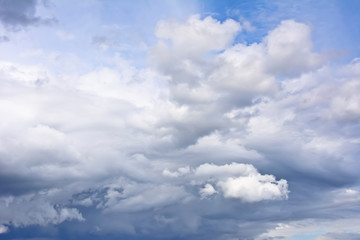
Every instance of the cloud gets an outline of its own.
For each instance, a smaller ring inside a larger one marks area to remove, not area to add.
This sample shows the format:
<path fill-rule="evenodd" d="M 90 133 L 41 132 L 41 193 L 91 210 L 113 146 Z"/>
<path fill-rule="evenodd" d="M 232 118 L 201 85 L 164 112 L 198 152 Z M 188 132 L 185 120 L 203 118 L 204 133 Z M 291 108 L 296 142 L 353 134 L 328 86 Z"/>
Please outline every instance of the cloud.
<path fill-rule="evenodd" d="M 276 181 L 274 176 L 270 175 L 260 175 L 255 167 L 249 164 L 234 163 L 222 165 L 217 165 L 206 163 L 190 170 L 188 166 L 181 168 L 174 172 L 164 168 L 163 175 L 167 177 L 176 178 L 182 177 L 187 178 L 191 181 L 193 185 L 204 185 L 204 187 L 199 189 L 199 193 L 202 199 L 206 198 L 219 192 L 222 193 L 225 198 L 231 198 L 238 199 L 245 202 L 256 202 L 266 200 L 288 199 L 288 188 L 287 181 L 283 179 Z M 211 183 L 215 184 L 216 190 L 214 187 Z"/>
<path fill-rule="evenodd" d="M 92 39 L 92 44 L 93 44 L 101 48 L 102 49 L 106 50 L 109 46 L 115 44 L 113 41 L 104 36 L 94 36 Z"/>
<path fill-rule="evenodd" d="M 277 182 L 273 176 L 249 176 L 251 177 L 246 177 L 230 178 L 225 181 L 219 182 L 218 184 L 224 193 L 224 196 L 228 198 L 237 198 L 242 200 L 246 202 L 255 202 L 257 201 L 278 199 L 287 198 L 287 193 L 288 193 L 286 180 L 281 180 Z"/>
<path fill-rule="evenodd" d="M 0 42 L 7 42 L 11 40 L 6 36 L 0 36 Z"/>
<path fill-rule="evenodd" d="M 238 44 L 221 53 L 217 58 L 215 71 L 209 76 L 209 80 L 216 88 L 223 89 L 233 95 L 242 95 L 244 100 L 250 99 L 254 96 L 273 92 L 277 90 L 277 85 L 274 77 L 266 72 L 265 69 L 266 62 L 264 61 L 265 57 L 265 50 L 263 44 L 254 44 L 247 46 L 240 44 Z"/>
<path fill-rule="evenodd" d="M 211 17 L 207 17 L 203 19 L 200 19 L 200 15 L 193 15 L 184 23 L 178 23 L 174 21 L 160 21 L 155 32 L 156 36 L 160 39 L 167 39 L 171 40 L 171 45 L 169 46 L 169 50 L 173 51 L 177 57 L 200 57 L 208 51 L 219 51 L 224 49 L 231 44 L 235 36 L 241 29 L 241 25 L 233 20 L 229 19 L 222 23 Z"/>
<path fill-rule="evenodd" d="M 11 63 L 12 62 L 1 61 L 0 64 L 0 77 L 5 81 L 10 81 L 21 82 L 33 86 L 45 84 L 50 81 L 52 77 L 50 73 L 44 66 L 38 65 L 34 65 L 30 66 Z"/>
<path fill-rule="evenodd" d="M 231 19 L 221 22 L 211 17 L 201 19 L 199 15 L 192 15 L 185 23 L 179 23 L 175 21 L 160 21 L 157 26 L 155 33 L 159 40 L 157 44 L 149 50 L 149 61 L 150 65 L 155 66 L 166 75 L 170 76 L 170 81 L 174 86 L 174 91 L 180 92 L 180 89 L 176 89 L 177 87 L 184 88 L 188 85 L 192 88 L 198 86 L 199 80 L 206 77 L 203 67 L 205 67 L 202 57 L 210 52 L 214 52 L 221 51 L 230 46 L 236 35 L 241 29 L 240 24 Z M 190 98 L 185 96 L 186 92 L 182 91 L 181 97 L 186 99 Z M 209 95 L 208 91 L 199 89 L 198 91 L 204 91 L 204 94 Z"/>
<path fill-rule="evenodd" d="M 317 240 L 347 239 L 356 239 L 359 237 L 359 233 L 357 229 L 357 225 L 360 219 L 344 218 L 346 219 L 338 219 L 334 220 L 330 219 L 325 219 L 319 220 L 309 219 L 291 222 L 287 223 L 280 223 L 273 229 L 255 238 L 256 240 L 269 239 L 285 239 L 298 236 L 299 237 L 306 237 L 311 236 Z M 341 231 L 342 228 L 345 231 Z"/>
<path fill-rule="evenodd" d="M 174 172 L 171 171 L 167 169 L 164 169 L 162 173 L 164 176 L 173 177 L 178 177 L 189 173 L 190 171 L 190 170 L 189 166 L 184 167 L 178 168 L 178 170 Z"/>
<path fill-rule="evenodd" d="M 305 224 L 312 232 L 320 221 L 324 226 L 333 226 L 341 218 L 350 217 L 357 223 L 356 205 L 359 199 L 358 173 L 360 168 L 358 161 L 359 147 L 359 85 L 360 67 L 358 59 L 343 65 L 329 66 L 312 47 L 310 26 L 291 20 L 283 21 L 259 42 L 249 44 L 234 42 L 242 28 L 240 23 L 233 20 L 218 21 L 213 17 L 202 18 L 196 15 L 182 21 L 160 21 L 155 32 L 158 42 L 148 50 L 149 66 L 138 67 L 117 55 L 86 71 L 75 71 L 70 74 L 55 72 L 44 64 L 23 64 L 7 61 L 0 62 L 0 114 L 2 118 L 0 126 L 0 189 L 1 209 L 0 225 L 10 229 L 37 224 L 43 226 L 63 223 L 61 227 L 67 228 L 66 220 L 82 234 L 106 234 L 110 236 L 136 238 L 194 238 L 243 239 L 287 237 L 300 232 Z M 342 232 L 344 225 L 326 232 Z M 329 223 L 322 220 L 330 217 Z"/>
<path fill-rule="evenodd" d="M 233 163 L 220 166 L 215 165 L 206 163 L 201 165 L 195 169 L 195 174 L 196 176 L 205 177 L 213 177 L 222 178 L 230 176 L 246 176 L 257 173 L 257 170 L 251 165 L 247 164 L 243 164 Z"/>
<path fill-rule="evenodd" d="M 0 197 L 1 207 L 0 211 L 1 211 L 0 223 L 8 225 L 10 224 L 16 227 L 32 225 L 37 225 L 58 224 L 63 222 L 67 220 L 73 220 L 84 221 L 84 218 L 78 210 L 74 208 L 69 208 L 53 205 L 46 200 L 42 194 L 32 194 L 19 197 Z"/>
<path fill-rule="evenodd" d="M 187 199 L 188 195 L 183 187 L 179 186 L 173 186 L 164 184 L 160 185 L 146 185 L 136 184 L 133 186 L 125 187 L 124 194 L 119 196 L 120 198 L 124 198 L 123 200 L 117 199 L 112 199 L 117 196 L 113 196 L 108 192 L 107 198 L 109 198 L 105 206 L 107 211 L 115 212 L 113 211 L 128 212 L 139 211 L 156 208 L 160 208 L 165 206 L 183 202 Z"/>
<path fill-rule="evenodd" d="M 204 187 L 199 190 L 199 193 L 202 199 L 204 199 L 216 193 L 217 193 L 217 192 L 213 186 L 211 184 L 207 183 Z"/>
<path fill-rule="evenodd" d="M 2 234 L 8 232 L 8 227 L 4 225 L 0 225 L 0 234 Z"/>
<path fill-rule="evenodd" d="M 219 190 L 222 192 L 225 198 L 234 198 L 246 202 L 255 202 L 265 200 L 286 199 L 288 196 L 288 186 L 286 180 L 283 179 L 276 181 L 274 176 L 270 175 L 261 175 L 252 165 L 246 164 L 233 163 L 220 166 L 209 164 L 203 164 L 194 170 L 195 177 L 207 178 L 207 180 L 214 181 Z M 205 195 L 209 193 L 213 194 L 212 186 L 210 185 L 201 190 L 199 194 Z"/>
<path fill-rule="evenodd" d="M 311 38 L 311 28 L 305 24 L 296 22 L 293 20 L 287 20 L 281 22 L 277 28 L 269 32 L 268 36 L 265 38 L 267 58 L 267 69 L 271 72 L 283 76 L 292 76 L 300 74 L 307 71 L 312 70 L 320 66 L 322 60 L 320 55 L 312 52 L 313 50 Z"/>
<path fill-rule="evenodd" d="M 56 22 L 55 18 L 43 18 L 39 16 L 36 16 L 36 9 L 38 2 L 35 0 L 21 0 L 17 1 L 5 0 L 0 0 L 0 20 L 3 25 L 7 28 L 14 31 L 22 29 L 32 25 L 46 24 L 50 24 Z"/>

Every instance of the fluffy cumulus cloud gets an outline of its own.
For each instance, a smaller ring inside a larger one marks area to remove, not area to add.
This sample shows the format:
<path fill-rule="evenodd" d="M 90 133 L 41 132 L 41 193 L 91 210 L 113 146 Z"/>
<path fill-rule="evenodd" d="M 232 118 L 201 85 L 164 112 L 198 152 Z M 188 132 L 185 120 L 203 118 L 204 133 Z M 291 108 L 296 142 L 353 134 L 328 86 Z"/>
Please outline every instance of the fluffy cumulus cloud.
<path fill-rule="evenodd" d="M 278 182 L 276 182 L 273 176 L 251 176 L 247 177 L 230 178 L 225 181 L 217 183 L 224 192 L 224 197 L 234 198 L 238 198 L 244 201 L 250 202 L 254 202 L 269 199 L 276 199 L 287 196 L 287 184 L 285 180 L 281 180 Z"/>
<path fill-rule="evenodd" d="M 0 135 L 0 233 L 6 236 L 17 229 L 37 225 L 44 227 L 59 225 L 65 228 L 68 221 L 77 228 L 77 234 L 87 236 L 111 236 L 132 239 L 151 238 L 211 239 L 278 239 L 294 236 L 302 231 L 313 233 L 316 229 L 314 222 L 319 221 L 326 231 L 316 236 L 321 239 L 357 238 L 359 234 L 355 228 L 341 228 L 351 221 L 359 222 L 358 212 L 346 215 L 357 207 L 360 201 L 358 172 L 360 100 L 360 61 L 356 59 L 343 65 L 328 65 L 324 56 L 313 49 L 311 26 L 294 20 L 282 21 L 258 42 L 240 43 L 235 38 L 242 34 L 243 24 L 232 19 L 222 21 L 210 16 L 193 15 L 183 21 L 171 19 L 158 22 L 155 31 L 156 42 L 147 50 L 147 66 L 137 66 L 119 55 L 103 61 L 103 65 L 70 74 L 54 72 L 46 63 L 30 64 L 1 59 L 0 66 Z M 26 26 L 40 21 L 35 12 L 35 1 L 1 2 L 0 19 L 6 27 Z M 106 43 L 101 38 L 92 40 L 97 44 Z"/>
<path fill-rule="evenodd" d="M 226 198 L 234 198 L 246 202 L 255 202 L 265 200 L 287 199 L 288 190 L 287 181 L 283 179 L 276 181 L 274 176 L 270 175 L 261 175 L 252 165 L 248 164 L 233 163 L 222 165 L 217 165 L 206 163 L 190 170 L 188 166 L 179 168 L 173 172 L 166 169 L 163 171 L 163 175 L 171 178 L 183 176 L 191 180 L 192 185 L 204 185 L 204 187 L 199 189 L 199 193 L 202 199 L 219 192 Z M 216 189 L 214 188 L 213 183 L 216 187 Z"/>
<path fill-rule="evenodd" d="M 269 32 L 269 33 L 265 40 L 266 44 L 267 62 L 267 68 L 269 71 L 281 76 L 290 76 L 302 73 L 317 68 L 321 63 L 321 56 L 318 54 L 313 52 L 313 48 L 311 38 L 311 28 L 305 24 L 296 22 L 293 20 L 287 20 L 281 22 L 277 28 Z"/>
<path fill-rule="evenodd" d="M 208 177 L 213 180 L 217 178 L 216 184 L 221 191 L 222 191 L 225 198 L 232 198 L 239 199 L 245 202 L 255 202 L 265 200 L 269 200 L 287 198 L 288 189 L 286 180 L 283 179 L 276 181 L 274 176 L 270 175 L 262 175 L 251 165 L 239 164 L 234 163 L 220 166 L 209 164 L 204 164 L 198 167 L 195 171 L 196 176 Z M 206 184 L 204 188 L 199 192 L 203 195 L 211 195 L 216 192 L 212 185 Z"/>
<path fill-rule="evenodd" d="M 200 15 L 193 15 L 184 23 L 179 23 L 175 21 L 163 21 L 159 22 L 155 33 L 158 38 L 171 40 L 170 46 L 166 47 L 175 52 L 174 56 L 179 57 L 197 58 L 209 51 L 219 51 L 224 49 L 231 44 L 237 32 L 241 30 L 241 25 L 237 22 L 231 19 L 227 20 L 222 23 L 211 17 L 207 17 L 203 19 L 200 19 Z M 160 44 L 164 44 L 164 42 L 160 42 Z"/>

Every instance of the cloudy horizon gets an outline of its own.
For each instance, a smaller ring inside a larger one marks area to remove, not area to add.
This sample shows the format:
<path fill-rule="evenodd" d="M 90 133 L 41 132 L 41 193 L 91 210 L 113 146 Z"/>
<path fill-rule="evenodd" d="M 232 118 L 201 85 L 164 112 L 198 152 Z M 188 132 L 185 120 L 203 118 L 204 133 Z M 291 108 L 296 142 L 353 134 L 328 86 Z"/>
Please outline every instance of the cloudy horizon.
<path fill-rule="evenodd" d="M 360 1 L 252 1 L 248 0 L 230 1 L 120 1 L 0 0 L 0 239 L 212 239 L 267 240 L 271 239 L 310 240 L 360 239 L 360 161 L 360 27 Z"/>

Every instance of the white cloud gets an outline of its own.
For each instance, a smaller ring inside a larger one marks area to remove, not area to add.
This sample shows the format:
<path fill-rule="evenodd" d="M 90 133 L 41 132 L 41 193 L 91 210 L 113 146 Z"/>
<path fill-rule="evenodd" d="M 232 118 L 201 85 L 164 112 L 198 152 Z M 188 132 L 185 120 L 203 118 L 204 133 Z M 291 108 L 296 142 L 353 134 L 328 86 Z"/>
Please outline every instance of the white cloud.
<path fill-rule="evenodd" d="M 194 172 L 195 176 L 204 177 L 208 177 L 225 178 L 231 176 L 248 176 L 252 174 L 256 174 L 257 170 L 252 165 L 248 164 L 232 163 L 218 166 L 218 165 L 206 163 L 207 164 L 203 164 L 196 168 Z"/>
<path fill-rule="evenodd" d="M 201 20 L 198 16 L 193 16 L 183 23 L 171 21 L 163 21 L 158 25 L 157 35 L 160 40 L 156 46 L 149 51 L 150 65 L 154 65 L 169 78 L 171 98 L 177 102 L 188 105 L 205 103 L 214 105 L 218 105 L 218 112 L 225 109 L 226 104 L 241 106 L 250 102 L 255 97 L 266 95 L 272 95 L 279 91 L 279 84 L 275 77 L 290 77 L 306 73 L 320 67 L 322 57 L 313 51 L 312 46 L 310 26 L 290 20 L 284 21 L 264 38 L 261 42 L 248 45 L 243 44 L 229 45 L 238 31 L 233 25 L 233 21 L 229 20 L 221 23 L 210 17 Z M 212 50 L 220 50 L 224 49 L 223 53 L 215 53 L 211 56 L 199 58 Z M 226 36 L 226 40 L 215 36 L 207 36 L 215 33 Z M 163 42 L 161 38 L 169 39 L 169 42 Z M 216 43 L 221 40 L 223 44 Z M 214 48 L 213 44 L 219 48 Z"/>
<path fill-rule="evenodd" d="M 360 89 L 360 82 L 356 80 L 351 80 L 344 83 L 341 87 L 339 92 L 333 98 L 331 102 L 331 108 L 334 114 L 334 116 L 340 119 L 353 121 L 360 118 L 360 97 L 359 93 Z M 360 66 L 359 62 L 357 65 Z"/>
<path fill-rule="evenodd" d="M 60 144 L 64 144 L 65 138 L 66 138 L 65 134 L 57 130 L 45 125 L 38 125 L 38 126 L 28 129 L 28 130 L 25 136 L 25 141 L 27 145 L 31 148 L 41 149 L 48 150 L 53 150 L 57 148 Z"/>
<path fill-rule="evenodd" d="M 253 44 L 249 46 L 239 44 L 227 49 L 216 58 L 214 71 L 209 75 L 209 81 L 214 87 L 226 90 L 235 94 L 243 94 L 245 99 L 252 98 L 254 95 L 266 93 L 270 93 L 278 89 L 274 76 L 267 74 L 265 70 L 265 64 L 264 60 L 265 56 L 264 51 L 264 46 L 261 44 Z"/>
<path fill-rule="evenodd" d="M 170 177 L 177 178 L 181 176 L 190 180 L 192 185 L 203 185 L 205 186 L 199 189 L 199 193 L 202 199 L 206 198 L 218 192 L 222 193 L 225 198 L 235 198 L 245 202 L 256 202 L 266 200 L 272 200 L 287 199 L 288 195 L 288 186 L 287 181 L 283 179 L 276 181 L 274 175 L 261 175 L 253 165 L 247 164 L 235 163 L 220 165 L 205 163 L 191 170 L 187 167 L 183 168 L 179 168 L 177 172 L 171 172 L 167 169 L 163 170 L 163 175 Z M 211 184 L 213 182 L 217 189 Z"/>
<path fill-rule="evenodd" d="M 0 225 L 0 234 L 2 234 L 8 232 L 8 227 L 4 225 Z"/>
<path fill-rule="evenodd" d="M 229 198 L 236 198 L 241 200 L 245 202 L 256 202 L 264 200 L 287 199 L 288 195 L 288 188 L 287 181 L 283 179 L 276 181 L 274 176 L 268 175 L 259 175 L 252 175 L 244 177 L 230 178 L 224 181 L 220 181 L 217 185 L 220 187 L 224 194 L 224 197 Z"/>
<path fill-rule="evenodd" d="M 270 175 L 261 175 L 252 165 L 248 164 L 232 163 L 233 164 L 220 165 L 220 166 L 212 164 L 202 164 L 194 170 L 195 179 L 201 178 L 204 181 L 214 181 L 218 189 L 222 193 L 225 198 L 235 198 L 245 202 L 256 202 L 266 200 L 287 199 L 288 195 L 288 186 L 287 181 L 283 179 L 276 181 L 274 176 Z M 200 194 L 206 196 L 209 192 L 210 194 L 216 193 L 211 189 L 211 185 L 200 190 Z"/>
<path fill-rule="evenodd" d="M 216 131 L 197 140 L 196 144 L 189 146 L 187 149 L 188 152 L 194 155 L 204 156 L 208 159 L 215 163 L 221 163 L 223 158 L 236 159 L 247 159 L 253 161 L 261 160 L 263 157 L 257 152 L 253 149 L 248 149 L 243 146 L 243 141 L 239 138 L 234 138 L 230 136 L 224 135 L 220 132 Z M 242 124 L 245 123 L 242 121 L 238 121 Z"/>
<path fill-rule="evenodd" d="M 156 31 L 156 36 L 161 39 L 169 39 L 173 42 L 168 48 L 174 51 L 176 56 L 181 57 L 200 57 L 208 51 L 213 50 L 222 50 L 231 44 L 235 36 L 241 29 L 240 24 L 230 19 L 223 22 L 222 23 L 211 17 L 207 17 L 203 19 L 200 19 L 200 15 L 193 15 L 183 23 L 179 23 L 175 21 L 159 21 Z"/>
<path fill-rule="evenodd" d="M 0 78 L 4 81 L 13 81 L 25 84 L 29 86 L 39 86 L 50 82 L 54 78 L 51 74 L 44 66 L 38 65 L 25 65 L 17 64 L 9 62 L 1 61 L 0 64 Z"/>
<path fill-rule="evenodd" d="M 77 89 L 86 93 L 95 95 L 104 98 L 112 98 L 125 101 L 137 107 L 151 107 L 159 101 L 159 97 L 167 95 L 167 90 L 162 85 L 164 80 L 162 76 L 149 69 L 139 71 L 135 69 L 127 62 L 121 59 L 117 61 L 117 68 L 104 67 L 82 75 L 77 80 Z"/>
<path fill-rule="evenodd" d="M 312 52 L 313 48 L 311 38 L 311 28 L 305 24 L 296 22 L 293 20 L 287 20 L 281 22 L 277 28 L 271 31 L 265 39 L 267 58 L 267 69 L 271 72 L 285 76 L 291 76 L 304 73 L 305 72 L 319 67 L 321 63 L 321 59 L 320 55 Z"/>
<path fill-rule="evenodd" d="M 167 169 L 164 169 L 162 173 L 164 176 L 173 177 L 177 177 L 182 176 L 189 173 L 190 171 L 190 167 L 188 166 L 184 167 L 183 167 L 176 169 L 178 170 L 173 172 Z"/>
<path fill-rule="evenodd" d="M 202 199 L 204 199 L 215 194 L 216 193 L 218 192 L 215 189 L 211 184 L 207 183 L 204 187 L 199 190 L 199 193 Z"/>

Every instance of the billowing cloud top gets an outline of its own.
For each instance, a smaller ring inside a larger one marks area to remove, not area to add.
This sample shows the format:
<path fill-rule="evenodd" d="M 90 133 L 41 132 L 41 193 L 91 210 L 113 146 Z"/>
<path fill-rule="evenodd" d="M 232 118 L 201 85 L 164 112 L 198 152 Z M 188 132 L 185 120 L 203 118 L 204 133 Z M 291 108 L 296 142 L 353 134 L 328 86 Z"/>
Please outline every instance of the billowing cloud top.
<path fill-rule="evenodd" d="M 256 40 L 241 41 L 248 36 L 262 30 L 243 18 L 231 18 L 231 10 L 225 18 L 210 15 L 185 13 L 177 19 L 161 15 L 153 24 L 150 38 L 144 27 L 134 31 L 128 26 L 104 21 L 92 32 L 79 28 L 75 31 L 62 15 L 66 11 L 84 11 L 83 19 L 72 20 L 78 27 L 82 21 L 99 23 L 93 19 L 97 8 L 107 9 L 109 3 L 94 2 L 67 4 L 30 1 L 4 1 L 0 2 L 0 49 L 6 49 L 0 59 L 0 235 L 6 239 L 24 238 L 75 239 L 81 238 L 98 239 L 288 239 L 310 235 L 315 239 L 358 239 L 360 216 L 356 210 L 360 201 L 359 171 L 360 117 L 360 62 L 357 58 L 344 62 L 319 49 L 313 41 L 313 26 L 307 22 L 291 19 L 281 19 Z M 177 1 L 165 6 L 170 9 L 178 8 Z M 55 42 L 50 44 L 41 40 L 44 35 Z M 161 7 L 166 3 L 154 2 L 154 8 Z M 112 6 L 125 7 L 122 2 Z M 56 19 L 51 11 L 57 12 Z M 24 43 L 34 38 L 32 43 Z"/>

